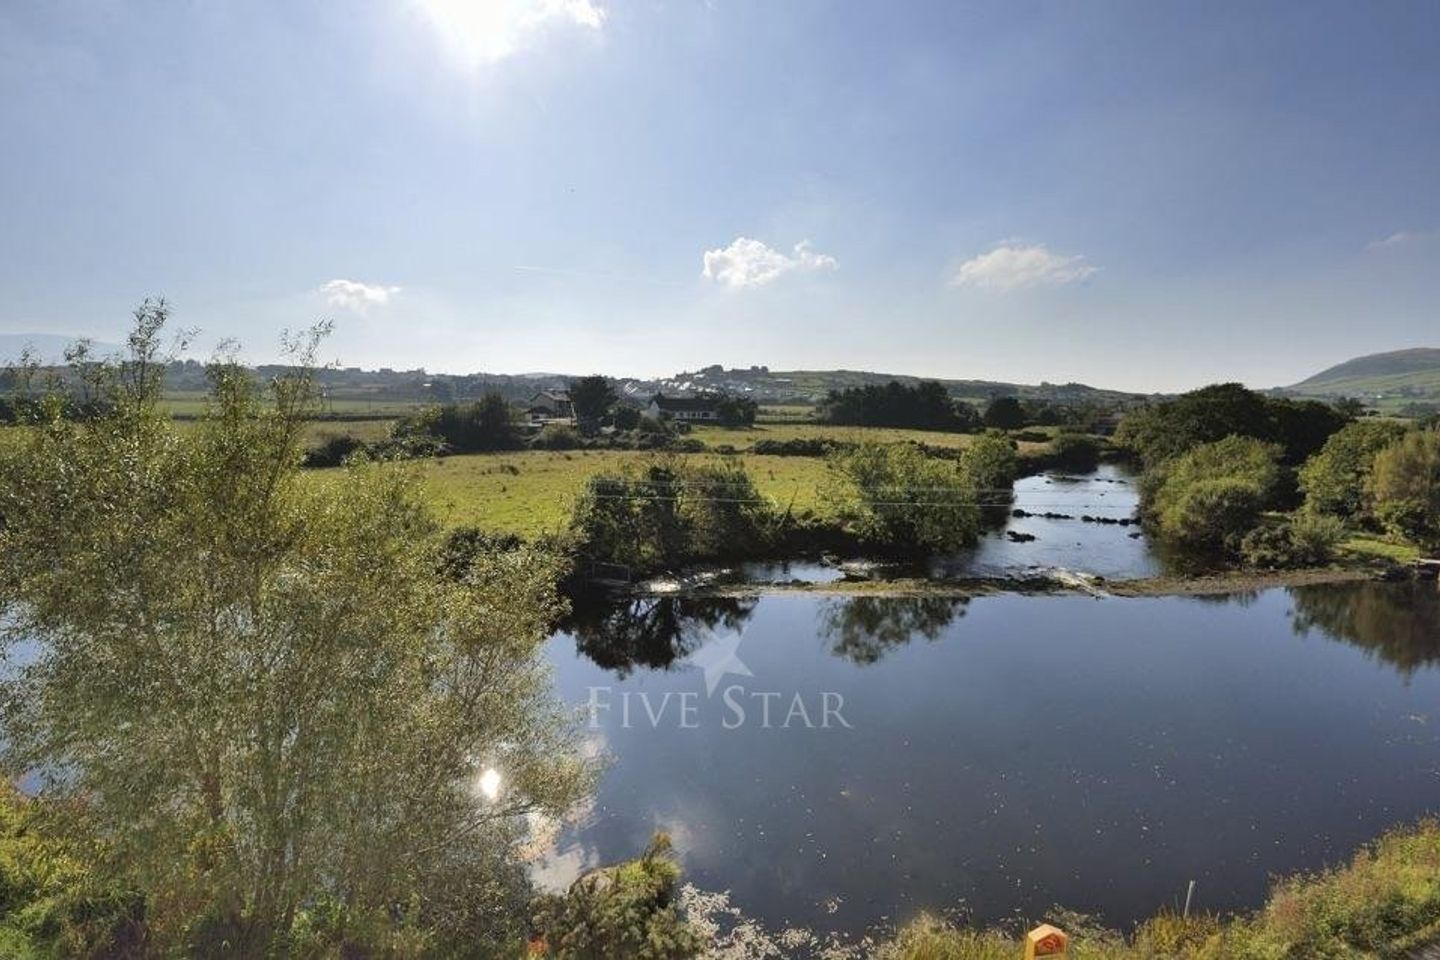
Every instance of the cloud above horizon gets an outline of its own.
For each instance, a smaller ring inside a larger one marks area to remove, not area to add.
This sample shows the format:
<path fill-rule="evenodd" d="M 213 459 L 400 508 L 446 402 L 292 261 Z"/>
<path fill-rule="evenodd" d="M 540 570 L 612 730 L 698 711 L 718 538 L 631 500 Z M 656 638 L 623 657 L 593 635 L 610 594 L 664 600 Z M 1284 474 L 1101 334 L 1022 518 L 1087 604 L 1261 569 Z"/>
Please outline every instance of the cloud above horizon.
<path fill-rule="evenodd" d="M 1374 240 L 1367 244 L 1367 248 L 1373 250 L 1390 249 L 1422 242 L 1436 238 L 1440 233 L 1432 231 L 1422 231 L 1400 230 L 1380 239 Z"/>
<path fill-rule="evenodd" d="M 326 282 L 317 291 L 325 296 L 327 304 L 333 307 L 364 314 L 370 307 L 387 305 L 403 289 L 398 286 L 379 285 L 338 278 Z"/>
<path fill-rule="evenodd" d="M 838 269 L 838 262 L 834 257 L 812 251 L 809 240 L 802 240 L 794 246 L 792 253 L 788 255 L 757 240 L 738 236 L 727 247 L 704 251 L 702 277 L 732 288 L 749 288 L 768 285 L 786 274 Z"/>
<path fill-rule="evenodd" d="M 447 48 L 472 68 L 496 64 L 529 47 L 551 27 L 577 27 L 595 31 L 601 30 L 607 13 L 592 0 L 444 0 L 413 0 L 415 6 L 436 31 Z"/>
<path fill-rule="evenodd" d="M 950 286 L 1007 292 L 1031 287 L 1064 285 L 1086 279 L 1098 270 L 1081 255 L 1056 254 L 1043 245 L 1024 245 L 1002 243 L 990 251 L 963 262 L 949 281 Z"/>

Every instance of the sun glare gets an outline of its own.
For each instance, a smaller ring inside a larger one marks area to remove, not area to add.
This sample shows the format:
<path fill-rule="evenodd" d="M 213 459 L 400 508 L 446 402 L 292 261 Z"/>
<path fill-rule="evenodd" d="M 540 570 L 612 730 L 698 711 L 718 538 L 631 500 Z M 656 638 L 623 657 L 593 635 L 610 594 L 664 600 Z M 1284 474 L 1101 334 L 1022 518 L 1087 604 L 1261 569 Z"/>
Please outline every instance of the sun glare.
<path fill-rule="evenodd" d="M 478 785 L 480 792 L 485 799 L 493 801 L 498 798 L 502 784 L 501 774 L 493 768 L 487 768 L 478 779 Z"/>
<path fill-rule="evenodd" d="M 414 4 L 436 31 L 450 52 L 469 67 L 474 68 L 504 60 L 528 46 L 536 36 L 552 26 L 575 26 L 598 30 L 604 21 L 604 11 L 591 0 L 414 0 Z"/>

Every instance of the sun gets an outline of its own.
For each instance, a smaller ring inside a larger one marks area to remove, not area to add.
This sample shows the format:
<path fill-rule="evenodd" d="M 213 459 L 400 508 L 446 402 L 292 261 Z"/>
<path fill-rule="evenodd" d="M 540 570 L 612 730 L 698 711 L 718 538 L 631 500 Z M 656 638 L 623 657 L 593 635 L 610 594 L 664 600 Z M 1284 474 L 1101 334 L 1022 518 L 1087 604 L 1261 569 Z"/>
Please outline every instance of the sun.
<path fill-rule="evenodd" d="M 524 50 L 540 34 L 552 27 L 569 26 L 600 30 L 606 13 L 591 0 L 412 0 L 413 4 L 436 31 L 450 53 L 472 69 L 496 63 Z"/>

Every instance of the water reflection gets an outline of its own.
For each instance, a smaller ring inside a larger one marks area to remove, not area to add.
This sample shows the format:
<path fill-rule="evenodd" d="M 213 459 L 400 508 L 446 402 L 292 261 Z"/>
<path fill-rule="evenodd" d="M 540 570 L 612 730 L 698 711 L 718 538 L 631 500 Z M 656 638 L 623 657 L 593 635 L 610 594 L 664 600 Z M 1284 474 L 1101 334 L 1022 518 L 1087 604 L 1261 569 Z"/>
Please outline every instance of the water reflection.
<path fill-rule="evenodd" d="M 933 642 L 953 620 L 963 615 L 970 598 L 937 596 L 919 597 L 857 596 L 827 600 L 819 607 L 818 618 L 820 635 L 829 641 L 832 654 L 862 665 L 876 663 L 890 650 L 907 644 L 917 637 Z"/>
<path fill-rule="evenodd" d="M 550 648 L 561 696 L 579 706 L 601 685 L 611 705 L 633 698 L 631 714 L 614 707 L 600 717 L 612 763 L 595 798 L 594 816 L 557 839 L 556 856 L 601 863 L 632 855 L 660 825 L 673 831 L 689 878 L 704 889 L 732 891 L 735 903 L 766 923 L 856 932 L 887 918 L 960 907 L 983 923 L 1061 903 L 1121 925 L 1151 914 L 1196 879 L 1203 910 L 1239 910 L 1260 904 L 1270 875 L 1332 864 L 1388 826 L 1433 811 L 1440 774 L 1440 729 L 1430 721 L 1440 700 L 1440 599 L 1432 585 L 1364 583 L 1207 598 L 1094 599 L 1076 596 L 987 595 L 971 599 L 783 594 L 745 601 L 668 598 L 627 603 L 574 634 L 556 636 Z M 782 715 L 793 698 L 842 697 L 847 726 L 824 729 L 753 722 L 727 727 L 732 713 L 719 693 L 709 694 L 699 671 L 668 668 L 715 632 L 743 628 L 743 704 L 773 693 Z M 695 723 L 683 725 L 673 707 L 681 696 L 694 700 Z M 661 717 L 651 723 L 641 698 Z"/>
<path fill-rule="evenodd" d="M 1329 637 L 1363 649 L 1408 677 L 1419 669 L 1440 664 L 1440 584 L 1418 582 L 1383 586 L 1366 583 L 1303 586 L 1290 589 L 1290 595 L 1294 603 L 1292 621 L 1297 634 L 1317 630 Z"/>
<path fill-rule="evenodd" d="M 713 633 L 737 633 L 753 613 L 757 601 L 751 598 L 644 597 L 603 604 L 591 604 L 578 607 L 561 629 L 574 635 L 577 651 L 602 668 L 623 679 L 636 668 L 665 670 L 697 650 Z"/>

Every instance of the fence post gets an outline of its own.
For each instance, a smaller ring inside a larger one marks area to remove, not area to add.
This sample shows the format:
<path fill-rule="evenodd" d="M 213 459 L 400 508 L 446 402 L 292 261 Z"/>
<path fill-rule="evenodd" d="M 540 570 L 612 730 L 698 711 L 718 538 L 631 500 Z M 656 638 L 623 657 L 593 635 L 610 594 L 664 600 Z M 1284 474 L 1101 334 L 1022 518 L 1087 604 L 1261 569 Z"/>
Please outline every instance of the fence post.
<path fill-rule="evenodd" d="M 1024 960 L 1036 960 L 1036 958 L 1054 958 L 1054 960 L 1064 960 L 1068 955 L 1068 937 L 1063 931 L 1049 924 L 1042 924 L 1026 934 Z"/>

